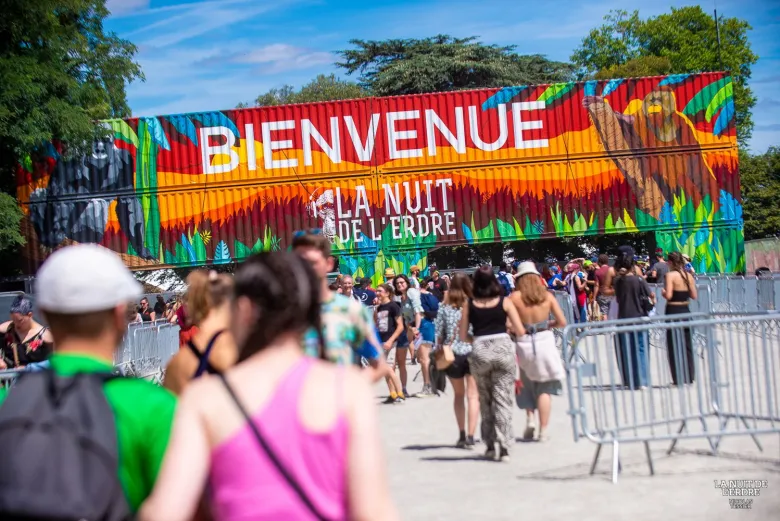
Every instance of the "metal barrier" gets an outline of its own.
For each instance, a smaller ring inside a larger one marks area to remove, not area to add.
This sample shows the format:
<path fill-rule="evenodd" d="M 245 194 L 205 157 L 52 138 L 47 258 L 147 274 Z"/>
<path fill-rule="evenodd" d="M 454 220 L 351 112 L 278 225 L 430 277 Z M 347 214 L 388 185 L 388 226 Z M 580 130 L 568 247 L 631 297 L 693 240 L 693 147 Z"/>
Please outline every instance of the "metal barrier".
<path fill-rule="evenodd" d="M 575 442 L 583 437 L 598 444 L 590 472 L 594 473 L 603 445 L 612 444 L 612 481 L 617 482 L 620 469 L 619 448 L 622 443 L 643 442 L 651 476 L 654 472 L 649 442 L 670 441 L 667 454 L 671 454 L 679 440 L 698 438 L 706 439 L 713 455 L 717 455 L 722 436 L 750 435 L 760 451 L 762 447 L 756 435 L 780 432 L 780 314 L 768 312 L 750 314 L 718 314 L 699 313 L 581 324 L 567 327 L 564 332 L 563 353 L 567 371 L 567 387 Z"/>

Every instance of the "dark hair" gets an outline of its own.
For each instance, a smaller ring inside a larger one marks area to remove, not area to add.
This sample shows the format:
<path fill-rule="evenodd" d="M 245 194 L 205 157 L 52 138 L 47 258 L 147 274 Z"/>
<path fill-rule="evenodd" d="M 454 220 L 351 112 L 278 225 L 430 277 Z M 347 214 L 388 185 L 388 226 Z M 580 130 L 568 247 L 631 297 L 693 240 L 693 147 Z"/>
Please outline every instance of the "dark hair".
<path fill-rule="evenodd" d="M 546 283 L 549 279 L 553 277 L 550 267 L 547 263 L 543 263 L 541 266 L 540 272 Z"/>
<path fill-rule="evenodd" d="M 407 290 L 412 287 L 410 280 L 405 274 L 401 274 L 396 276 L 393 280 L 393 287 L 395 290 L 396 295 L 401 296 L 403 296 L 401 292 L 397 290 L 396 285 L 398 279 L 402 279 L 406 282 L 407 286 Z"/>
<path fill-rule="evenodd" d="M 389 294 L 391 298 L 395 293 L 395 289 L 392 285 L 388 283 L 384 283 L 377 286 L 376 290 L 381 289 Z"/>
<path fill-rule="evenodd" d="M 31 301 L 27 298 L 19 294 L 13 301 L 10 307 L 10 313 L 17 313 L 23 315 L 30 315 L 33 311 L 33 306 Z"/>
<path fill-rule="evenodd" d="M 244 297 L 249 299 L 256 309 L 256 321 L 244 345 L 239 346 L 239 361 L 243 361 L 267 347 L 282 333 L 304 333 L 309 327 L 314 327 L 319 336 L 320 358 L 326 359 L 322 334 L 320 281 L 308 263 L 293 252 L 266 252 L 251 256 L 236 270 L 234 281 L 234 293 L 236 298 Z"/>
<path fill-rule="evenodd" d="M 164 297 L 160 294 L 158 294 L 156 298 L 157 302 L 160 303 L 165 304 L 165 302 Z"/>
<path fill-rule="evenodd" d="M 683 259 L 682 254 L 678 252 L 670 252 L 668 256 L 668 262 L 672 265 L 672 269 L 681 269 L 684 267 L 685 263 Z"/>
<path fill-rule="evenodd" d="M 331 255 L 331 244 L 327 237 L 321 234 L 304 233 L 293 238 L 292 245 L 292 249 L 295 250 L 299 248 L 312 248 L 321 252 L 325 258 L 329 258 Z"/>
<path fill-rule="evenodd" d="M 630 247 L 621 247 L 618 252 L 614 267 L 617 272 L 630 272 L 635 264 L 633 248 L 632 250 Z"/>
<path fill-rule="evenodd" d="M 473 297 L 479 299 L 479 298 L 486 299 L 498 297 L 502 295 L 502 288 L 493 271 L 492 266 L 488 265 L 483 265 L 473 273 Z"/>
<path fill-rule="evenodd" d="M 598 257 L 597 261 L 599 265 L 608 265 L 609 261 L 609 256 L 606 254 L 600 254 Z"/>

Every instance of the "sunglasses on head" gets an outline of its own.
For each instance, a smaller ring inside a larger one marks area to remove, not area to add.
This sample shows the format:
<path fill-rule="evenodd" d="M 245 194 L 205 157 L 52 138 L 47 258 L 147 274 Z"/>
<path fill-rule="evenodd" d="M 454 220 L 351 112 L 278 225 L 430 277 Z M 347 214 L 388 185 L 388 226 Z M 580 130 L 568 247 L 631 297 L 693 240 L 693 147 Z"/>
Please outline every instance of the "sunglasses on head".
<path fill-rule="evenodd" d="M 313 229 L 303 230 L 294 231 L 293 236 L 295 238 L 307 235 L 321 235 L 322 233 L 322 229 L 320 228 L 311 228 Z"/>

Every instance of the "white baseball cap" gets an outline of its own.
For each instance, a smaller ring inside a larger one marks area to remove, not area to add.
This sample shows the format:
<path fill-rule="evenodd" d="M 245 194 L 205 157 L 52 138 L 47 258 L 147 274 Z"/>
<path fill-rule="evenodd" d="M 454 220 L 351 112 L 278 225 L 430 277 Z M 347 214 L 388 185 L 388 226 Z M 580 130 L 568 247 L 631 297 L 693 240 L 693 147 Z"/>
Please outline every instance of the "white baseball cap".
<path fill-rule="evenodd" d="M 117 254 L 107 249 L 93 244 L 82 244 L 63 248 L 55 252 L 46 260 L 38 271 L 35 282 L 35 291 L 36 303 L 42 310 L 65 314 L 77 314 L 108 310 L 135 300 L 142 295 L 142 286 L 135 279 Z"/>
<path fill-rule="evenodd" d="M 526 261 L 519 264 L 517 271 L 517 273 L 514 278 L 518 278 L 528 274 L 532 274 L 541 275 L 536 268 L 535 263 L 530 261 Z"/>

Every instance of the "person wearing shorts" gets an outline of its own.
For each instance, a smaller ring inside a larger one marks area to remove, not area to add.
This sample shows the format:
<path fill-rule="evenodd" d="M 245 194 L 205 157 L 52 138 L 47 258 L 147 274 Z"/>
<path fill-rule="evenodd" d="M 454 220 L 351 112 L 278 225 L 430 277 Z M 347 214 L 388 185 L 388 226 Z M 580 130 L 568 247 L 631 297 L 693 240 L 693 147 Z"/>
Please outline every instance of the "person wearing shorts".
<path fill-rule="evenodd" d="M 375 321 L 379 338 L 386 358 L 390 350 L 397 346 L 397 342 L 404 332 L 404 326 L 400 306 L 391 299 L 395 289 L 390 284 L 382 284 L 375 290 L 379 303 L 375 310 Z M 390 394 L 384 403 L 404 403 L 404 393 L 400 381 L 394 372 L 386 377 L 386 381 Z M 398 356 L 398 349 L 395 354 Z M 404 350 L 403 357 L 406 354 Z"/>
<path fill-rule="evenodd" d="M 609 258 L 605 253 L 598 256 L 598 267 L 594 273 L 595 280 L 594 297 L 599 307 L 601 320 L 605 320 L 615 317 L 610 317 L 610 310 L 615 300 L 615 293 L 613 285 L 615 274 L 614 268 L 609 266 Z"/>

